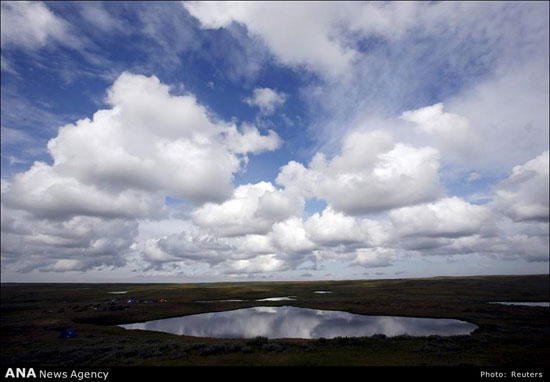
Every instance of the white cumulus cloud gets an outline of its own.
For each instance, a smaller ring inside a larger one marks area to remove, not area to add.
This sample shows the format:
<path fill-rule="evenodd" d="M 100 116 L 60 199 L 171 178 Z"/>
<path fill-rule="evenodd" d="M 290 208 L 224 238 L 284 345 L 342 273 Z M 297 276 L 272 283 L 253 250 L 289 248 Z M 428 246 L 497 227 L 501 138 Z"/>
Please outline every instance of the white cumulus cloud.
<path fill-rule="evenodd" d="M 402 113 L 401 118 L 407 121 L 414 123 L 419 131 L 434 135 L 438 138 L 441 149 L 457 154 L 464 158 L 469 158 L 473 155 L 478 154 L 481 149 L 482 140 L 480 133 L 473 128 L 470 122 L 466 117 L 453 113 L 443 112 L 443 103 L 438 103 L 433 105 L 410 111 L 406 111 Z"/>
<path fill-rule="evenodd" d="M 198 205 L 208 202 L 222 202 L 233 194 L 233 176 L 247 160 L 246 155 L 276 149 L 280 144 L 280 137 L 272 130 L 263 136 L 253 125 L 243 127 L 217 120 L 191 95 L 177 96 L 170 94 L 170 88 L 155 77 L 147 77 L 124 72 L 108 90 L 106 101 L 111 108 L 97 111 L 91 119 L 86 118 L 60 128 L 57 135 L 48 142 L 48 150 L 53 160 L 51 164 L 36 161 L 27 171 L 15 174 L 9 181 L 2 181 L 2 240 L 2 254 L 8 262 L 20 255 L 20 261 L 30 268 L 58 271 L 82 270 L 103 265 L 120 265 L 125 263 L 124 256 L 134 247 L 134 241 L 138 235 L 138 219 L 153 220 L 167 218 L 169 213 L 164 201 L 167 196 Z M 270 226 L 273 217 L 295 207 L 271 186 L 271 195 L 260 195 L 257 220 L 267 219 Z M 155 260 L 178 259 L 165 248 L 173 246 L 169 239 L 163 246 L 154 241 L 144 246 L 145 256 Z M 229 246 L 225 243 L 211 244 L 217 240 L 196 234 L 191 242 L 202 259 L 205 250 L 211 252 Z M 176 243 L 181 247 L 183 237 Z M 75 234 L 82 231 L 81 235 L 75 238 Z"/>
<path fill-rule="evenodd" d="M 259 108 L 262 114 L 267 115 L 272 114 L 276 109 L 284 104 L 287 98 L 285 94 L 269 88 L 255 88 L 253 94 L 252 98 L 245 98 L 244 101 L 251 106 L 255 106 Z"/>
<path fill-rule="evenodd" d="M 286 253 L 308 253 L 315 249 L 315 245 L 309 238 L 303 226 L 302 220 L 297 217 L 291 217 L 291 218 L 273 225 L 271 236 L 280 249 Z"/>
<path fill-rule="evenodd" d="M 284 261 L 273 254 L 268 254 L 266 255 L 262 255 L 249 259 L 236 260 L 224 262 L 223 266 L 225 269 L 225 273 L 234 274 L 239 274 L 244 273 L 249 274 L 269 272 L 280 271 L 286 268 Z"/>
<path fill-rule="evenodd" d="M 547 223 L 549 216 L 549 151 L 547 151 L 522 165 L 518 165 L 513 168 L 512 173 L 509 177 L 497 185 L 496 192 L 496 197 L 493 203 L 495 209 L 501 212 L 515 221 L 522 221 L 539 220 Z"/>
<path fill-rule="evenodd" d="M 490 229 L 494 220 L 490 209 L 486 206 L 473 205 L 457 197 L 447 197 L 435 202 L 400 208 L 391 211 L 389 215 L 392 222 L 398 234 L 402 236 L 454 237 L 467 236 L 482 232 L 483 230 Z"/>
<path fill-rule="evenodd" d="M 320 213 L 316 213 L 311 216 L 304 222 L 304 226 L 311 240 L 320 245 L 328 247 L 344 245 L 375 246 L 381 245 L 389 239 L 390 231 L 390 227 L 385 222 L 368 219 L 362 219 L 346 215 L 340 212 L 334 210 L 329 206 Z"/>
<path fill-rule="evenodd" d="M 440 190 L 438 173 L 439 159 L 438 151 L 430 147 L 416 147 L 402 143 L 394 143 L 390 134 L 377 130 L 368 132 L 354 132 L 345 138 L 340 154 L 329 160 L 321 153 L 316 154 L 306 169 L 302 164 L 292 161 L 282 168 L 275 182 L 290 189 L 297 188 L 307 197 L 317 197 L 326 201 L 335 209 L 351 215 L 356 215 L 381 211 L 389 209 L 429 201 L 438 197 Z"/>
<path fill-rule="evenodd" d="M 351 264 L 372 268 L 380 267 L 384 267 L 392 265 L 397 259 L 397 254 L 395 249 L 391 248 L 378 247 L 376 248 L 361 248 L 356 250 L 354 259 Z"/>
<path fill-rule="evenodd" d="M 161 84 L 157 78 L 123 73 L 108 91 L 107 100 L 112 109 L 98 110 L 91 119 L 83 119 L 60 128 L 57 136 L 49 141 L 48 149 L 53 159 L 53 166 L 37 161 L 28 171 L 15 176 L 10 192 L 5 195 L 7 204 L 44 216 L 49 214 L 66 215 L 110 215 L 147 217 L 157 215 L 162 208 L 165 195 L 199 204 L 208 201 L 221 201 L 231 196 L 233 174 L 240 169 L 243 154 L 275 149 L 280 139 L 274 131 L 261 136 L 255 127 L 247 126 L 242 134 L 235 125 L 212 121 L 204 107 L 198 104 L 192 95 L 172 96 L 167 85 Z"/>
<path fill-rule="evenodd" d="M 290 216 L 301 215 L 304 202 L 302 198 L 297 195 L 277 189 L 269 182 L 261 182 L 256 184 L 241 185 L 235 189 L 231 198 L 220 204 L 208 203 L 194 210 L 191 214 L 194 223 L 219 236 L 238 236 L 248 234 L 266 234 L 274 223 L 284 220 Z"/>
<path fill-rule="evenodd" d="M 38 269 L 42 271 L 84 271 L 99 266 L 120 267 L 126 263 L 125 256 L 128 252 L 137 234 L 138 226 L 136 221 L 121 218 L 111 219 L 83 216 L 77 216 L 62 220 L 37 219 L 21 212 L 10 210 L 2 206 L 2 234 L 1 247 L 3 267 L 11 268 L 12 266 L 23 272 Z"/>
<path fill-rule="evenodd" d="M 275 131 L 269 130 L 267 135 L 261 135 L 258 129 L 252 125 L 244 124 L 240 130 L 240 132 L 235 126 L 226 130 L 225 137 L 225 145 L 232 153 L 244 154 L 248 153 L 255 154 L 267 151 L 273 151 L 279 148 L 282 144 L 282 140 Z"/>

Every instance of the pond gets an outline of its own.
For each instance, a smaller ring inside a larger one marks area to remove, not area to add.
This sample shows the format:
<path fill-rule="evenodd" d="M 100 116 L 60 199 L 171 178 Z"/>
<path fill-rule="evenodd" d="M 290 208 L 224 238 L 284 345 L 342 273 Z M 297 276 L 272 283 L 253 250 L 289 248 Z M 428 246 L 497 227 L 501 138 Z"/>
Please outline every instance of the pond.
<path fill-rule="evenodd" d="M 292 301 L 297 299 L 291 296 L 287 296 L 285 297 L 273 297 L 261 299 L 255 300 L 256 301 L 262 302 L 265 301 Z"/>
<path fill-rule="evenodd" d="M 297 299 L 291 296 L 287 296 L 285 297 L 272 297 L 254 300 L 251 301 L 266 302 L 289 301 L 293 301 Z M 232 299 L 226 299 L 224 300 L 202 300 L 196 301 L 194 302 L 201 303 L 210 303 L 229 302 L 245 302 L 250 301 L 252 300 Z"/>
<path fill-rule="evenodd" d="M 181 335 L 201 337 L 230 338 L 253 338 L 259 336 L 270 338 L 298 338 L 311 339 L 316 338 L 353 337 L 370 336 L 376 334 L 383 334 L 387 336 L 395 336 L 405 334 L 417 336 L 439 335 L 443 336 L 458 335 L 467 335 L 477 329 L 476 325 L 461 320 L 386 316 L 373 316 L 353 314 L 346 312 L 317 310 L 287 306 L 280 307 L 256 307 L 229 311 L 208 313 L 156 320 L 140 323 L 127 324 L 118 326 L 127 329 L 132 329 L 158 331 Z"/>
<path fill-rule="evenodd" d="M 550 302 L 490 302 L 490 304 L 512 305 L 525 306 L 544 307 L 550 307 Z"/>

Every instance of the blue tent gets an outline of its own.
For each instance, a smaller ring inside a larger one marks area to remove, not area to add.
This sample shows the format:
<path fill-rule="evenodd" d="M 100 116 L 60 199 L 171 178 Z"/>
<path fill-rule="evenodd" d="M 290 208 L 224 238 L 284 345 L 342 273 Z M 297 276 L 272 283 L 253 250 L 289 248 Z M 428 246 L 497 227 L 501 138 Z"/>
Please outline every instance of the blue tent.
<path fill-rule="evenodd" d="M 72 338 L 77 337 L 77 333 L 75 329 L 71 328 L 70 328 L 66 330 L 65 330 L 59 334 L 59 338 Z"/>
<path fill-rule="evenodd" d="M 128 300 L 128 304 L 134 304 L 136 302 L 134 298 L 131 298 Z"/>

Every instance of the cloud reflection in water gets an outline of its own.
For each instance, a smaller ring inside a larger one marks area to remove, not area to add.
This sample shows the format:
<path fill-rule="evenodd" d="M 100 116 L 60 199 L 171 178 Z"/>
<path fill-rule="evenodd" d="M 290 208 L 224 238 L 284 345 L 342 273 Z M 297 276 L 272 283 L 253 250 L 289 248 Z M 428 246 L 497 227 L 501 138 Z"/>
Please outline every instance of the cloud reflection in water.
<path fill-rule="evenodd" d="M 316 338 L 353 337 L 370 336 L 376 334 L 383 334 L 390 336 L 405 334 L 413 336 L 442 335 L 442 336 L 470 334 L 478 326 L 461 320 L 386 316 L 368 316 L 336 311 L 325 311 L 286 306 L 281 307 L 257 307 L 221 312 L 208 313 L 150 321 L 142 323 L 119 325 L 126 329 L 133 329 L 157 331 L 181 335 L 204 337 L 229 338 L 250 338 L 261 336 L 272 338 L 302 338 L 309 339 Z"/>

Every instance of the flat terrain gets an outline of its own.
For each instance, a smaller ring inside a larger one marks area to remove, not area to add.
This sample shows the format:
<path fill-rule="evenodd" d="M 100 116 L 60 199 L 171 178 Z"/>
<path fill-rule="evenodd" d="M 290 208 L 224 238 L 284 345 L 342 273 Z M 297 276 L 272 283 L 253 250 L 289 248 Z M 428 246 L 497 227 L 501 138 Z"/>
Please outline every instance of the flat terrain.
<path fill-rule="evenodd" d="M 1 364 L 50 365 L 362 365 L 467 365 L 490 366 L 545 366 L 550 356 L 550 313 L 548 308 L 487 304 L 492 301 L 549 301 L 549 279 L 548 275 L 526 276 L 488 276 L 415 279 L 296 282 L 187 284 L 2 284 L 0 310 Z M 286 305 L 329 310 L 339 310 L 362 314 L 447 318 L 456 318 L 474 323 L 480 327 L 470 336 L 438 337 L 386 337 L 382 336 L 309 340 L 272 339 L 221 339 L 189 337 L 146 331 L 128 331 L 114 325 L 212 311 L 218 311 L 257 306 L 279 306 Z M 297 296 L 297 301 L 198 303 L 203 300 L 242 299 L 251 300 L 270 297 Z M 60 331 L 75 328 L 79 336 L 69 339 L 58 338 Z M 314 290 L 331 290 L 333 294 L 314 294 Z M 128 304 L 124 301 L 133 296 L 140 303 Z M 127 290 L 128 294 L 112 295 L 107 292 Z M 110 301 L 115 298 L 121 301 L 113 306 Z"/>

